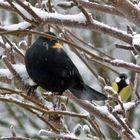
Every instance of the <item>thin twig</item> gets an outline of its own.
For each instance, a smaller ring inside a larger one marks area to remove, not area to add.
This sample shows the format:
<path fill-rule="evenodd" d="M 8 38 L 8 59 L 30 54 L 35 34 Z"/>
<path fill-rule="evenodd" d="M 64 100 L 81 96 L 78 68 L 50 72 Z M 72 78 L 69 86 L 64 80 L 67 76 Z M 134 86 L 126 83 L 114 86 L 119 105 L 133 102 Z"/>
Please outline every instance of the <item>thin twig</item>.
<path fill-rule="evenodd" d="M 138 83 L 139 78 L 138 80 L 139 76 L 138 73 L 135 73 L 134 81 L 133 85 L 134 83 L 133 88 L 132 95 L 134 95 L 135 94 L 140 101 L 140 96 L 137 91 Z M 139 65 L 140 65 L 140 56 L 138 55 L 137 54 L 134 58 L 136 59 L 136 64 Z"/>
<path fill-rule="evenodd" d="M 29 5 L 24 4 L 22 1 L 18 0 L 13 0 L 15 1 L 22 7 L 31 15 L 34 17 L 36 23 L 38 23 L 39 21 L 39 24 L 42 20 L 29 6 Z"/>
<path fill-rule="evenodd" d="M 109 58 L 110 59 L 114 59 L 112 57 L 106 54 L 98 49 L 94 46 L 90 44 L 86 43 L 86 42 L 79 38 L 71 32 L 70 31 L 66 29 L 66 33 L 67 32 L 73 37 L 85 45 L 91 48 L 99 53 L 101 54 L 99 55 L 104 55 L 104 56 Z"/>
<path fill-rule="evenodd" d="M 114 115 L 114 117 L 120 122 L 121 125 L 122 125 L 122 127 L 124 128 L 124 130 L 126 130 L 128 133 L 126 133 L 131 135 L 131 137 L 129 136 L 129 139 L 132 140 L 132 138 L 135 138 L 134 134 L 130 131 L 129 127 L 121 119 L 116 112 L 112 112 L 113 115 Z M 131 137 L 133 137 L 131 138 Z"/>
<path fill-rule="evenodd" d="M 97 134 L 100 139 L 101 140 L 106 140 L 105 136 L 102 132 L 100 128 L 95 119 L 94 117 L 94 120 L 90 118 L 88 118 L 89 123 L 93 126 Z"/>
<path fill-rule="evenodd" d="M 82 48 L 80 48 L 82 47 L 75 44 L 72 43 L 72 42 L 62 39 L 61 39 L 57 37 L 52 36 L 46 33 L 42 32 L 32 31 L 34 30 L 23 29 L 25 30 L 21 30 L 9 31 L 1 33 L 2 34 L 9 34 L 13 33 L 13 34 L 18 32 L 22 32 L 23 34 L 23 32 L 35 34 L 46 37 L 51 38 L 53 38 L 55 40 L 59 40 L 69 44 L 74 47 L 78 48 L 80 50 L 85 52 L 90 55 L 95 59 L 101 62 L 102 63 L 104 62 L 112 65 L 118 67 L 126 68 L 127 69 L 140 73 L 140 66 L 133 64 L 131 64 L 121 60 L 112 60 L 105 58 L 99 57 L 101 56 L 96 55 L 93 53 L 92 52 L 93 50 L 92 49 Z"/>
<path fill-rule="evenodd" d="M 73 135 L 73 136 L 69 134 L 67 134 L 61 133 L 63 134 L 59 133 L 60 134 L 56 133 L 55 133 L 51 131 L 44 130 L 40 130 L 40 132 L 39 132 L 41 136 L 44 136 L 54 138 L 66 140 L 79 140 L 79 138 L 77 138 L 77 137 Z"/>
<path fill-rule="evenodd" d="M 8 61 L 6 56 L 2 56 L 2 58 L 0 59 L 2 59 L 4 63 L 12 74 L 13 74 L 15 80 L 19 82 L 18 83 L 20 87 L 20 88 L 25 89 L 26 87 L 24 84 L 24 83 L 21 78 L 19 74 L 17 72 L 9 61 Z"/>
<path fill-rule="evenodd" d="M 112 1 L 110 0 L 110 4 L 112 4 L 116 9 L 122 13 L 123 13 L 124 16 L 130 21 L 134 23 L 139 27 L 140 27 L 140 15 L 139 17 L 140 13 L 140 10 L 138 6 L 133 4 L 130 0 L 124 0 Z"/>
<path fill-rule="evenodd" d="M 43 108 L 38 107 L 27 103 L 18 102 L 18 101 L 11 99 L 10 100 L 2 97 L 0 97 L 0 100 L 3 101 L 16 104 L 22 107 L 30 108 L 41 112 L 44 114 L 48 114 L 47 115 L 51 114 L 55 115 L 54 114 L 64 115 L 74 117 L 82 118 L 83 119 L 87 119 L 88 116 L 83 114 L 80 114 L 72 112 L 65 111 L 53 110 L 55 111 L 51 110 L 47 110 Z"/>
<path fill-rule="evenodd" d="M 26 21 L 32 24 L 32 25 L 36 25 L 35 22 L 33 22 L 29 19 L 18 9 L 17 8 L 13 3 L 11 0 L 7 0 L 7 1 L 11 6 L 12 7 L 13 7 L 18 14 Z"/>
<path fill-rule="evenodd" d="M 5 2 L 0 2 L 0 8 L 3 9 L 8 10 L 6 11 L 16 12 L 14 8 Z"/>
<path fill-rule="evenodd" d="M 30 138 L 24 138 L 24 137 L 4 137 L 4 138 L 0 138 L 0 140 L 33 140 L 33 139 Z M 36 140 L 34 139 L 34 140 Z"/>
<path fill-rule="evenodd" d="M 9 41 L 9 40 L 6 36 L 2 36 L 11 47 L 19 54 L 20 54 L 20 56 L 24 57 L 24 54 L 11 43 L 11 41 Z"/>
<path fill-rule="evenodd" d="M 79 4 L 81 4 L 82 7 L 86 7 L 85 8 L 94 10 L 105 13 L 110 14 L 118 15 L 119 16 L 124 17 L 123 13 L 122 13 L 115 8 L 115 7 L 108 5 L 102 5 L 95 2 L 84 1 L 78 0 Z"/>
<path fill-rule="evenodd" d="M 132 36 L 127 34 L 128 33 L 119 30 L 113 27 L 111 27 L 98 21 L 93 19 L 93 22 L 92 23 L 88 23 L 88 24 L 83 21 L 84 22 L 75 21 L 77 20 L 62 19 L 56 18 L 56 13 L 53 17 L 53 14 L 52 16 L 44 17 L 44 22 L 43 20 L 44 25 L 47 24 L 51 24 L 63 26 L 78 28 L 87 29 L 92 31 L 101 32 L 105 34 L 107 34 L 111 36 L 121 40 L 129 44 L 132 44 Z M 1 30 L 2 30 L 3 32 L 4 28 L 3 26 L 2 29 L 0 29 Z M 30 24 L 27 28 L 31 27 L 31 26 Z M 22 28 L 24 27 L 20 27 L 18 28 Z M 0 33 L 1 35 L 2 33 L 2 32 Z M 60 17 L 59 15 L 58 17 Z M 67 15 L 66 16 L 67 18 Z"/>
<path fill-rule="evenodd" d="M 96 106 L 91 104 L 88 102 L 83 101 L 78 99 L 74 96 L 73 96 L 71 92 L 67 90 L 65 93 L 65 96 L 69 97 L 71 99 L 79 105 L 84 109 L 90 113 L 91 114 L 100 119 L 108 125 L 116 132 L 120 135 L 123 134 L 125 134 L 121 136 L 127 138 L 129 138 L 130 134 L 128 132 L 127 134 L 122 132 L 122 127 L 116 120 L 112 115 L 112 118 L 110 112 L 109 114 L 107 113 L 103 113 L 103 109 L 102 111 L 98 111 L 101 109 L 98 110 L 98 106 L 97 108 Z"/>
<path fill-rule="evenodd" d="M 130 46 L 126 45 L 115 44 L 115 47 L 121 49 L 129 50 L 130 51 L 135 49 L 133 47 L 129 45 Z"/>
<path fill-rule="evenodd" d="M 79 4 L 77 0 L 73 0 L 73 1 L 75 4 L 81 11 L 85 16 L 87 20 L 86 23 L 89 24 L 87 23 L 92 23 L 92 19 L 90 15 L 89 16 L 89 12 L 88 14 L 87 11 Z"/>

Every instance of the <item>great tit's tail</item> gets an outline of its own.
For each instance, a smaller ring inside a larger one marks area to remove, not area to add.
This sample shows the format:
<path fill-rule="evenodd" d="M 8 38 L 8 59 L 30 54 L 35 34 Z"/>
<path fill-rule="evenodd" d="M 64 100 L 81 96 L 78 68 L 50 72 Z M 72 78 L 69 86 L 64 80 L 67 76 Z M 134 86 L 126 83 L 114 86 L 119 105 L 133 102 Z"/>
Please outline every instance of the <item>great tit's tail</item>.
<path fill-rule="evenodd" d="M 81 89 L 73 88 L 68 89 L 78 98 L 82 99 L 83 100 L 87 100 L 92 101 L 93 100 L 102 101 L 107 100 L 107 99 L 106 95 L 103 94 L 93 89 L 85 84 L 84 83 L 82 91 Z"/>

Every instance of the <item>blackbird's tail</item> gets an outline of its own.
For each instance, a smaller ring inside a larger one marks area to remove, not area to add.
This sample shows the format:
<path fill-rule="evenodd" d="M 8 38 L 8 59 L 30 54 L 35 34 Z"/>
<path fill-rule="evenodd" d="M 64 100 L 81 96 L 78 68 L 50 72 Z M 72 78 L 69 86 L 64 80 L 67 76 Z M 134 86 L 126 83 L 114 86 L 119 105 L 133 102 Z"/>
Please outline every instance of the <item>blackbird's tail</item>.
<path fill-rule="evenodd" d="M 107 100 L 107 99 L 106 95 L 103 94 L 93 89 L 85 84 L 83 86 L 85 87 L 81 90 L 80 90 L 76 88 L 70 88 L 69 90 L 78 98 L 79 98 L 83 100 L 87 100 L 92 101 L 93 100 L 102 101 Z"/>

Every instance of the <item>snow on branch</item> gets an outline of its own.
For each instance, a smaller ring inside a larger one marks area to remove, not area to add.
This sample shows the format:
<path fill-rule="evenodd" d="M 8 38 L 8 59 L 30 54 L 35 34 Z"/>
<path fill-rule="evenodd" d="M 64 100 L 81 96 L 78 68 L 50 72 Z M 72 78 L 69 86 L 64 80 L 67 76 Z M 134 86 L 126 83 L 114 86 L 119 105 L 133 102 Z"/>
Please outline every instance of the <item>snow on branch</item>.
<path fill-rule="evenodd" d="M 44 130 L 40 130 L 39 133 L 42 137 L 43 136 L 54 138 L 59 138 L 73 140 L 78 140 L 80 139 L 76 137 L 76 136 L 72 134 L 68 134 L 62 133 L 58 134 L 50 131 Z"/>
<path fill-rule="evenodd" d="M 102 5 L 95 2 L 84 1 L 82 0 L 78 0 L 78 3 L 83 7 L 89 9 L 93 9 L 97 11 L 106 13 L 111 14 L 117 15 L 122 17 L 123 15 L 123 13 L 120 13 L 120 12 L 116 10 L 117 9 L 112 6 L 106 5 Z M 76 5 L 71 1 L 67 2 L 65 2 L 61 1 L 63 2 L 58 2 L 57 5 L 58 6 L 62 8 L 67 9 L 72 7 Z"/>
<path fill-rule="evenodd" d="M 106 1 L 113 5 L 116 9 L 122 13 L 123 13 L 124 16 L 130 21 L 134 23 L 139 27 L 140 27 L 140 15 L 139 17 L 140 13 L 140 10 L 137 4 L 133 4 L 130 0 L 116 0 L 114 1 L 108 0 Z"/>
<path fill-rule="evenodd" d="M 83 108 L 90 113 L 99 118 L 104 122 L 107 124 L 115 131 L 125 139 L 127 139 L 132 140 L 132 139 L 137 137 L 138 139 L 140 136 L 137 132 L 137 134 L 133 133 L 133 129 L 128 131 L 132 132 L 128 136 L 127 130 L 129 129 L 127 125 L 123 124 L 126 123 L 122 121 L 116 113 L 117 112 L 114 112 L 110 113 L 110 112 L 106 106 L 102 107 L 97 106 L 93 105 L 88 102 L 82 101 L 76 98 L 68 91 L 66 92 L 65 93 L 66 97 L 67 96 L 74 101 Z M 121 124 L 120 122 L 121 120 Z M 126 126 L 123 126 L 124 125 Z"/>
<path fill-rule="evenodd" d="M 41 19 L 39 22 L 39 24 L 40 26 L 47 23 L 56 25 L 70 27 L 75 28 L 79 28 L 86 29 L 98 32 L 102 32 L 103 33 L 119 39 L 130 44 L 132 44 L 132 36 L 127 34 L 126 32 L 118 30 L 117 28 L 111 27 L 107 25 L 97 21 L 98 20 L 92 19 L 92 22 L 85 22 L 87 21 L 85 16 L 82 12 L 78 14 L 69 15 L 65 15 L 57 13 L 49 13 L 42 10 L 38 8 L 34 7 L 30 5 L 31 6 L 28 6 L 28 11 L 25 12 L 25 11 L 26 10 L 22 8 L 18 6 L 18 7 L 15 8 L 19 9 L 17 10 L 24 14 L 25 13 L 24 17 L 22 18 L 31 19 L 37 20 L 33 18 L 35 17 L 31 17 L 31 15 L 32 15 L 30 11 L 31 10 L 32 11 Z M 10 26 L 0 26 L 0 31 L 23 29 L 27 28 L 31 28 L 33 21 L 28 21 L 26 22 L 22 22 L 14 25 L 14 24 Z M 37 24 L 35 20 L 33 26 Z M 30 9 L 29 11 L 29 7 Z"/>

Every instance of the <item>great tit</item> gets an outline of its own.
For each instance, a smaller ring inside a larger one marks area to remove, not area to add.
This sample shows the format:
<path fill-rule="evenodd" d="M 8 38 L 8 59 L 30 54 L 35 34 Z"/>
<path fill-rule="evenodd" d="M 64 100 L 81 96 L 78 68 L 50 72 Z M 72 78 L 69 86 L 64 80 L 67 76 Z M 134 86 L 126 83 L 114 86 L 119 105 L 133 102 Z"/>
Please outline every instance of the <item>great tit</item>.
<path fill-rule="evenodd" d="M 119 75 L 112 84 L 113 89 L 118 93 L 120 98 L 122 102 L 126 102 L 129 98 L 131 94 L 132 90 L 129 79 L 126 73 L 120 73 Z"/>

